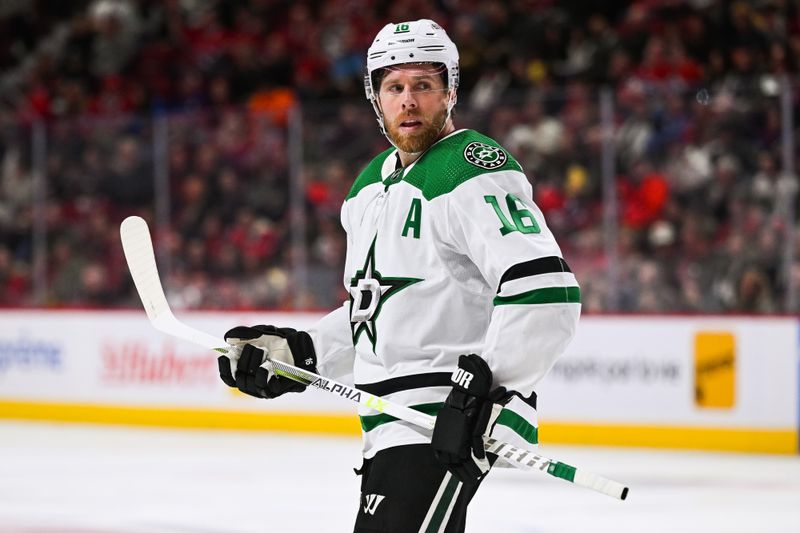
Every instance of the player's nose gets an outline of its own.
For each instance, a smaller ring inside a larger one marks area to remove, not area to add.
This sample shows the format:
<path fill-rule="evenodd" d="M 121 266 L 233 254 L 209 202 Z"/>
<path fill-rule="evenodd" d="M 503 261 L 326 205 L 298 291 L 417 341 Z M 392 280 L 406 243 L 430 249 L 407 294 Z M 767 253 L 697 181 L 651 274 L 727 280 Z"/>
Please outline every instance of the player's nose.
<path fill-rule="evenodd" d="M 414 93 L 408 88 L 405 89 L 402 95 L 402 105 L 403 109 L 413 108 L 417 107 L 417 104 Z"/>

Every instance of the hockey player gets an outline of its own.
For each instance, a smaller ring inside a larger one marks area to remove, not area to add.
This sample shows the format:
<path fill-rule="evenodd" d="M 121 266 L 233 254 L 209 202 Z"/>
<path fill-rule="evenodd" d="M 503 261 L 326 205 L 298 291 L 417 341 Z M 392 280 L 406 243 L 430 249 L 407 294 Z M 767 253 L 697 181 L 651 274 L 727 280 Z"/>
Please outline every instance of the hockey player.
<path fill-rule="evenodd" d="M 365 87 L 381 130 L 393 146 L 374 158 L 356 179 L 341 209 L 341 222 L 348 236 L 344 281 L 351 298 L 307 332 L 271 326 L 237 327 L 226 333 L 226 342 L 243 348 L 234 374 L 226 357 L 220 358 L 220 374 L 225 383 L 255 397 L 270 398 L 305 388 L 297 383 L 271 374 L 261 366 L 266 355 L 333 378 L 437 417 L 433 434 L 362 406 L 359 413 L 363 434 L 361 504 L 355 523 L 355 532 L 464 532 L 467 505 L 495 459 L 484 454 L 482 435 L 490 435 L 527 449 L 537 444 L 536 400 L 535 387 L 573 337 L 580 312 L 580 289 L 532 197 L 531 188 L 517 161 L 495 141 L 473 130 L 455 130 L 451 113 L 456 102 L 459 74 L 457 48 L 442 28 L 430 19 L 385 25 L 368 51 Z"/>

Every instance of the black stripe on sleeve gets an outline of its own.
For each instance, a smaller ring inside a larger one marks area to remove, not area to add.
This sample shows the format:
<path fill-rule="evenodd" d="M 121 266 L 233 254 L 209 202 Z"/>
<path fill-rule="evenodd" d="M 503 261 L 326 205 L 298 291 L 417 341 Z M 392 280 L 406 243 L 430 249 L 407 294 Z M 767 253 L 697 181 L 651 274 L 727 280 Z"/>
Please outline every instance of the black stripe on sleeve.
<path fill-rule="evenodd" d="M 448 372 L 437 372 L 435 373 L 430 373 L 411 375 L 394 378 L 378 382 L 363 384 L 356 384 L 355 387 L 370 394 L 378 396 L 382 396 L 397 392 L 428 387 L 443 386 L 452 386 L 451 377 L 452 373 Z"/>
<path fill-rule="evenodd" d="M 516 264 L 510 267 L 502 276 L 498 285 L 497 294 L 501 292 L 502 286 L 505 282 L 531 276 L 550 273 L 565 272 L 571 272 L 570 268 L 562 258 L 555 256 L 548 256 Z"/>

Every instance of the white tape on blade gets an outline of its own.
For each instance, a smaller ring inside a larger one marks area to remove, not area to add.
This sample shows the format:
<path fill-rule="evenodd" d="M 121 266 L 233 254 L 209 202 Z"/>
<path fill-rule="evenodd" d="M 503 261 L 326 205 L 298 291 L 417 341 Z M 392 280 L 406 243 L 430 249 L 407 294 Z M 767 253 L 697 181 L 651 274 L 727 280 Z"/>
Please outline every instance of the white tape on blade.
<path fill-rule="evenodd" d="M 147 223 L 140 217 L 132 216 L 125 219 L 120 226 L 120 233 L 123 249 L 130 272 L 148 317 L 152 321 L 165 314 L 172 314 L 162 288 L 156 265 L 153 247 Z"/>
<path fill-rule="evenodd" d="M 148 226 L 145 220 L 137 216 L 132 216 L 125 219 L 120 226 L 120 235 L 127 263 L 147 316 L 156 329 L 206 348 L 219 350 L 227 345 L 220 340 L 206 333 L 188 326 L 177 320 L 171 311 L 162 287 L 155 259 L 153 246 Z"/>

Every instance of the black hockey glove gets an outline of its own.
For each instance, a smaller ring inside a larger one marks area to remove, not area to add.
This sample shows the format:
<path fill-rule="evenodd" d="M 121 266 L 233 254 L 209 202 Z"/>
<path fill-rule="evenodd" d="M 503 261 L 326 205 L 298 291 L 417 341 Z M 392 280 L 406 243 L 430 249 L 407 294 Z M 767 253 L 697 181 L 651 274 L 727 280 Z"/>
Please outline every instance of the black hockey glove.
<path fill-rule="evenodd" d="M 303 392 L 307 386 L 292 380 L 277 375 L 261 366 L 268 358 L 290 364 L 312 372 L 316 373 L 316 356 L 311 338 L 306 332 L 288 328 L 278 328 L 266 325 L 258 325 L 252 327 L 238 326 L 225 333 L 225 342 L 242 350 L 237 359 L 237 349 L 232 350 L 229 354 L 220 356 L 218 362 L 220 377 L 228 386 L 238 388 L 241 392 L 260 398 L 274 398 L 288 392 Z"/>
<path fill-rule="evenodd" d="M 503 386 L 490 391 L 492 380 L 492 373 L 487 363 L 478 354 L 460 355 L 457 369 L 453 374 L 451 379 L 453 387 L 437 417 L 431 444 L 435 455 L 448 469 L 455 476 L 466 484 L 476 484 L 487 473 L 491 466 L 484 449 L 483 435 L 490 435 L 502 407 L 498 402 L 506 397 L 506 390 Z"/>

